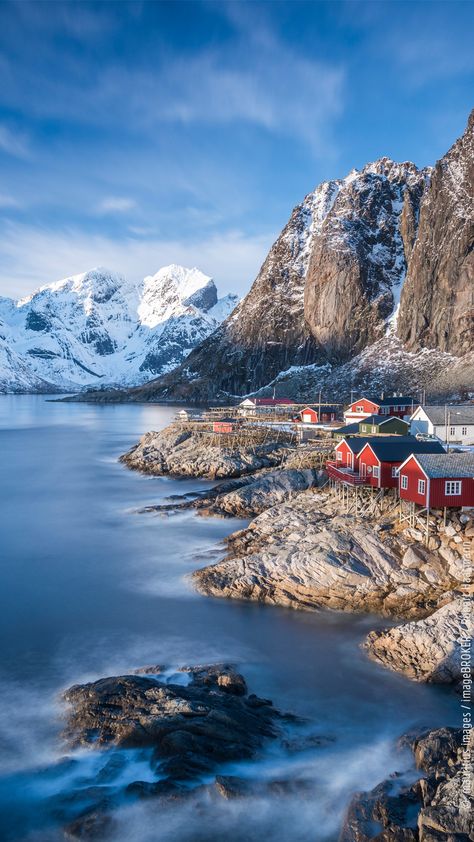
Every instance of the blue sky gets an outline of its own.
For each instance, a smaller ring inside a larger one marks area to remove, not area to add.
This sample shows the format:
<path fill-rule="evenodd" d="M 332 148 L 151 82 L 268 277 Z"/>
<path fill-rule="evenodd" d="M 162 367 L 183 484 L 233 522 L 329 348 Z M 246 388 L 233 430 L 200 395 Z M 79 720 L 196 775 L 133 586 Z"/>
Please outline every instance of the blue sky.
<path fill-rule="evenodd" d="M 229 2 L 0 2 L 0 293 L 17 297 L 40 285 L 103 264 L 136 280 L 170 262 L 195 265 L 214 277 L 222 291 L 246 292 L 293 206 L 322 179 L 344 176 L 351 169 L 383 155 L 425 166 L 442 155 L 464 128 L 474 101 L 474 4 L 470 2 Z"/>

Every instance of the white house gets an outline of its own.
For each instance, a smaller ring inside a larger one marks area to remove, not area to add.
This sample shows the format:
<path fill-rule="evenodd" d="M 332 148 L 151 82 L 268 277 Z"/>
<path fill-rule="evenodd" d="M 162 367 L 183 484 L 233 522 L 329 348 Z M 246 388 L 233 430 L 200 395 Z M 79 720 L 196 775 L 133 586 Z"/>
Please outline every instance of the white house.
<path fill-rule="evenodd" d="M 421 434 L 434 436 L 448 444 L 474 445 L 474 403 L 465 405 L 440 406 L 419 406 L 410 418 L 410 430 L 412 435 Z"/>

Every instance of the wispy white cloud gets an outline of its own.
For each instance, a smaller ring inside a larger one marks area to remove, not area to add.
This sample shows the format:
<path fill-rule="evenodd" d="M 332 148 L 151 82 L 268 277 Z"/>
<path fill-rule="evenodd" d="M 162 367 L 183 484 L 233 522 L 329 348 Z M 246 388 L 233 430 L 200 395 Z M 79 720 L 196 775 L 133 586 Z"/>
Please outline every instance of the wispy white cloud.
<path fill-rule="evenodd" d="M 15 157 L 22 158 L 26 158 L 30 156 L 30 149 L 29 142 L 25 134 L 15 131 L 5 124 L 0 124 L 0 150 Z"/>
<path fill-rule="evenodd" d="M 0 294 L 18 298 L 46 283 L 81 272 L 100 265 L 122 273 L 133 282 L 156 272 L 160 267 L 174 262 L 188 266 L 196 266 L 215 279 L 220 291 L 246 294 L 273 240 L 273 232 L 249 236 L 238 230 L 229 230 L 222 233 L 194 240 L 127 237 L 119 240 L 99 235 L 91 236 L 74 229 L 65 229 L 61 231 L 45 230 L 11 222 L 4 227 L 0 242 Z"/>
<path fill-rule="evenodd" d="M 4 193 L 0 193 L 0 209 L 17 209 L 22 207 L 21 202 L 13 196 L 9 194 Z"/>
<path fill-rule="evenodd" d="M 130 197 L 111 196 L 105 198 L 98 203 L 97 210 L 100 213 L 123 213 L 135 209 L 137 205 L 136 201 Z"/>

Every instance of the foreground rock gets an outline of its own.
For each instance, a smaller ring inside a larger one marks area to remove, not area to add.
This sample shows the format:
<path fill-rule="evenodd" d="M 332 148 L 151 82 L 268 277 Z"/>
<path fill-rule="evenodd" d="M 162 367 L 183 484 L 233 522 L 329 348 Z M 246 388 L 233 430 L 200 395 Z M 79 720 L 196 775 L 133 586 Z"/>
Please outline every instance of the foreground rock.
<path fill-rule="evenodd" d="M 194 581 L 198 590 L 209 595 L 247 599 L 304 609 L 327 608 L 356 612 L 373 612 L 412 619 L 425 616 L 453 597 L 445 595 L 458 585 L 447 562 L 420 547 L 411 548 L 402 535 L 396 535 L 382 529 L 375 531 L 373 522 L 356 521 L 352 515 L 333 515 L 335 500 L 323 491 L 307 491 L 259 515 L 246 529 L 236 533 L 228 539 L 229 555 L 220 563 L 195 571 Z"/>
<path fill-rule="evenodd" d="M 72 686 L 63 696 L 69 705 L 64 736 L 72 746 L 84 745 L 96 747 L 153 748 L 152 767 L 161 778 L 157 783 L 145 785 L 150 794 L 161 794 L 181 783 L 208 773 L 220 763 L 252 758 L 267 740 L 278 737 L 284 718 L 269 702 L 248 693 L 245 680 L 229 666 L 219 665 L 186 669 L 178 679 L 160 678 L 159 667 L 149 669 L 150 674 L 127 675 L 105 678 L 92 683 Z"/>
<path fill-rule="evenodd" d="M 340 837 L 340 842 L 366 842 L 376 839 L 380 842 L 468 842 L 474 835 L 474 803 L 472 790 L 466 784 L 467 757 L 474 744 L 471 733 L 470 743 L 464 745 L 462 729 L 441 728 L 405 738 L 401 741 L 413 751 L 417 768 L 423 772 L 423 777 L 407 785 L 398 775 L 376 787 L 371 792 L 357 794 L 349 807 Z"/>
<path fill-rule="evenodd" d="M 213 438 L 205 433 L 183 429 L 179 423 L 175 423 L 158 432 L 147 432 L 132 449 L 121 457 L 121 461 L 130 468 L 155 475 L 167 475 L 198 477 L 212 479 L 241 476 L 266 467 L 273 467 L 279 465 L 290 444 L 281 440 L 263 443 L 245 447 L 241 446 L 224 447 L 211 444 Z"/>
<path fill-rule="evenodd" d="M 473 603 L 465 597 L 458 597 L 424 619 L 386 630 L 370 632 L 365 645 L 370 657 L 387 667 L 404 673 L 412 679 L 439 683 L 449 683 L 458 682 L 462 679 L 461 666 L 461 647 L 464 640 L 466 647 L 474 632 Z"/>

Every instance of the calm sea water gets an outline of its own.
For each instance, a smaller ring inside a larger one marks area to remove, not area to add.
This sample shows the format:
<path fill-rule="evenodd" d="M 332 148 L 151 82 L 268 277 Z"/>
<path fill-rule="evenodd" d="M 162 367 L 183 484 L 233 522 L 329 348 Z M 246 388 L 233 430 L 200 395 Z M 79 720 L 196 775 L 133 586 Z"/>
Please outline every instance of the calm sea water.
<path fill-rule="evenodd" d="M 151 803 L 123 807 L 113 839 L 186 842 L 196 838 L 213 840 L 240 834 L 242 839 L 307 840 L 336 838 L 341 816 L 352 792 L 373 786 L 396 769 L 409 768 L 409 760 L 395 749 L 395 738 L 415 724 L 445 724 L 456 721 L 456 703 L 449 694 L 437 688 L 416 685 L 369 662 L 359 648 L 361 639 L 381 620 L 322 613 L 306 613 L 198 596 L 191 588 L 186 574 L 222 556 L 222 538 L 244 525 L 242 521 L 201 518 L 189 512 L 167 516 L 137 514 L 136 509 L 173 495 L 194 492 L 210 484 L 201 481 L 143 477 L 122 467 L 117 460 L 145 431 L 166 426 L 176 409 L 148 406 L 94 406 L 48 402 L 43 396 L 0 396 L 0 566 L 0 840 L 62 840 L 59 805 L 71 802 L 70 819 L 75 816 L 74 795 L 95 782 L 100 757 L 91 752 L 76 752 L 73 772 L 67 764 L 55 765 L 65 752 L 60 738 L 61 716 L 60 691 L 68 685 L 160 662 L 174 666 L 228 659 L 238 664 L 254 692 L 271 698 L 278 707 L 306 716 L 309 729 L 335 738 L 327 747 L 287 758 L 270 749 L 259 761 L 231 770 L 239 774 L 314 780 L 314 797 L 256 801 L 251 805 L 203 802 L 159 809 Z M 128 753 L 121 781 L 147 778 L 150 773 L 133 753 Z"/>

